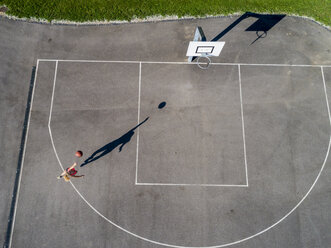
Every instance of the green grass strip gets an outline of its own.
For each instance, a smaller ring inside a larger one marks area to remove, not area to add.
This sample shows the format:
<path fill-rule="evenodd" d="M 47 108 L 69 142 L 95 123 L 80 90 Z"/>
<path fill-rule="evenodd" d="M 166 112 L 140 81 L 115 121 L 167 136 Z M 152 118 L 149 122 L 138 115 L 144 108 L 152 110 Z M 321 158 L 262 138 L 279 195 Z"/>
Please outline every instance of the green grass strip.
<path fill-rule="evenodd" d="M 175 15 L 179 17 L 190 16 L 202 17 L 208 15 L 225 15 L 238 12 L 274 13 L 275 14 L 293 14 L 310 17 L 331 27 L 331 0 L 0 0 L 0 5 L 6 5 L 9 9 L 7 14 L 22 18 L 41 18 L 49 21 L 56 20 L 64 20 L 80 22 L 93 21 L 107 21 L 122 20 L 129 21 L 135 18 L 144 18 L 157 15 L 165 16 L 170 15 Z"/>

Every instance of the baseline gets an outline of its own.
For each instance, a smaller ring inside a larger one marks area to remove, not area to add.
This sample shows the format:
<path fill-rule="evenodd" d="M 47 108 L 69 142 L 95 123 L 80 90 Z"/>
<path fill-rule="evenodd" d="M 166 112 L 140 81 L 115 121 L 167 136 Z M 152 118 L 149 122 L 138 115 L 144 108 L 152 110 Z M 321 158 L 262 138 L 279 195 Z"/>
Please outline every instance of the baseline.
<path fill-rule="evenodd" d="M 197 64 L 197 62 L 174 62 L 154 61 L 123 61 L 113 60 L 115 61 L 109 60 L 73 60 L 67 59 L 69 60 L 57 59 L 38 59 L 38 61 L 46 61 L 57 62 L 55 61 L 62 62 L 72 62 L 93 63 L 135 63 L 139 64 L 140 63 L 145 64 L 174 64 Z M 215 62 L 217 63 L 212 63 L 210 64 L 217 65 L 228 65 L 255 66 L 284 66 L 303 67 L 331 67 L 331 65 L 317 65 L 297 64 L 269 64 L 243 63 L 219 63 Z"/>

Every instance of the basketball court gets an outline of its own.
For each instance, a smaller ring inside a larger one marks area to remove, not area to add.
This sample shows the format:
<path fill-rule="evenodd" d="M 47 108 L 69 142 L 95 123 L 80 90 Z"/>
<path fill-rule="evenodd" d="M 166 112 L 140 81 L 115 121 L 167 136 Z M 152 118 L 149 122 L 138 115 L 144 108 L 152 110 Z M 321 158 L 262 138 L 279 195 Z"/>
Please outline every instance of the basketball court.
<path fill-rule="evenodd" d="M 330 164 L 331 128 L 330 102 L 331 94 L 331 65 L 308 63 L 256 63 L 255 54 L 246 49 L 243 61 L 251 60 L 255 63 L 225 62 L 223 53 L 237 62 L 238 40 L 246 44 L 243 33 L 239 39 L 231 37 L 225 42 L 214 40 L 206 41 L 202 30 L 191 27 L 189 37 L 185 33 L 185 42 L 176 41 L 177 33 L 168 31 L 171 40 L 162 44 L 179 43 L 179 47 L 168 45 L 176 59 L 167 61 L 168 50 L 163 50 L 162 59 L 147 59 L 151 55 L 146 53 L 146 59 L 101 60 L 91 59 L 72 59 L 47 56 L 47 47 L 36 60 L 31 87 L 31 97 L 21 168 L 17 189 L 17 194 L 8 247 L 131 247 L 152 248 L 169 247 L 232 247 L 241 248 L 264 247 L 301 247 L 295 237 L 319 235 L 302 231 L 298 212 L 311 195 L 320 193 L 318 183 Z M 76 161 L 78 173 L 86 176 L 66 182 L 55 178 L 65 169 L 71 166 Z M 187 30 L 180 22 L 171 24 L 168 30 Z M 265 41 L 260 61 L 270 61 L 272 57 L 264 55 L 268 48 Z M 117 43 L 112 41 L 108 54 L 116 53 Z M 83 150 L 83 158 L 74 157 L 77 150 Z M 260 41 L 254 38 L 248 42 L 257 46 Z M 140 53 L 138 57 L 144 57 L 138 46 L 132 49 Z M 145 42 L 154 49 L 155 40 Z M 300 53 L 294 60 L 305 61 Z M 265 34 L 276 22 L 262 30 Z M 273 49 L 279 41 L 271 34 L 274 39 Z M 118 29 L 134 29 L 129 25 Z M 252 31 L 261 30 L 260 26 Z"/>
<path fill-rule="evenodd" d="M 292 65 L 232 64 L 213 63 L 208 70 L 202 70 L 194 63 L 180 62 L 124 61 L 92 61 L 39 59 L 37 65 L 29 130 L 24 161 L 24 165 L 40 170 L 39 184 L 35 184 L 35 175 L 26 175 L 18 204 L 15 231 L 20 240 L 25 238 L 21 223 L 32 216 L 22 216 L 22 207 L 34 216 L 46 215 L 47 220 L 55 218 L 35 207 L 37 203 L 51 197 L 58 217 L 66 219 L 78 209 L 61 209 L 61 202 L 74 194 L 72 204 L 88 204 L 81 207 L 86 215 L 99 215 L 103 226 L 115 226 L 128 234 L 151 244 L 172 247 L 226 247 L 255 237 L 276 226 L 295 210 L 310 193 L 323 170 L 330 150 L 330 113 L 328 101 L 331 68 L 326 66 Z M 73 151 L 80 149 L 84 151 L 84 159 L 106 145 L 106 154 L 94 161 L 83 166 L 79 170 L 86 177 L 67 184 L 45 176 L 51 173 L 56 175 L 73 162 Z M 48 222 L 39 228 L 38 239 L 55 238 L 43 236 L 44 231 L 52 227 Z M 45 193 L 40 199 L 29 200 L 34 191 L 40 190 L 40 185 Z M 114 142 L 133 129 L 134 133 L 124 142 Z M 84 220 L 86 229 L 95 228 Z M 166 103 L 162 109 L 158 107 L 161 102 Z"/>

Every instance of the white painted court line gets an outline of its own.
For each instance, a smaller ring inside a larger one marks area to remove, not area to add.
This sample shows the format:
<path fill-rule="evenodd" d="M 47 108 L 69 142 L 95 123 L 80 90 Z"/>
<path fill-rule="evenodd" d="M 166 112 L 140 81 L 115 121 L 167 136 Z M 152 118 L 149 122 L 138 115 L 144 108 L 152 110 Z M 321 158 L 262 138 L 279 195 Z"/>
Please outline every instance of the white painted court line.
<path fill-rule="evenodd" d="M 307 197 L 314 187 L 318 180 L 324 168 L 329 155 L 330 148 L 331 144 L 331 136 L 329 136 L 329 142 L 327 152 L 324 161 L 318 174 L 312 185 L 308 191 L 304 196 L 297 204 L 293 209 L 272 225 L 265 229 L 255 234 L 239 240 L 232 242 L 220 245 L 210 246 L 205 246 L 202 248 L 219 248 L 225 247 L 241 243 L 245 241 L 249 240 L 262 234 L 274 227 L 280 223 L 285 219 L 301 205 L 301 204 Z M 113 222 L 103 215 L 87 201 L 83 195 L 78 191 L 74 184 L 70 181 L 71 184 L 74 189 L 86 204 L 102 218 L 111 224 L 115 226 L 121 230 L 135 237 L 148 242 L 158 245 L 169 247 L 178 248 L 199 248 L 196 246 L 186 246 L 174 245 L 160 242 L 145 238 L 129 231 L 125 229 Z M 323 68 L 321 68 L 322 75 L 327 106 L 330 127 L 331 129 L 331 118 L 326 88 L 324 76 Z M 57 154 L 54 144 L 51 131 L 49 132 L 52 142 L 53 148 L 59 163 L 60 167 L 63 169 L 62 165 Z M 54 96 L 54 92 L 55 86 L 53 86 L 53 92 L 52 96 Z M 50 114 L 49 121 L 51 118 L 51 112 Z M 50 131 L 50 124 L 49 129 Z M 54 82 L 55 85 L 55 79 Z M 53 105 L 53 100 L 52 103 Z"/>
<path fill-rule="evenodd" d="M 140 121 L 140 106 L 141 88 L 141 68 L 142 66 L 140 62 L 139 67 L 139 82 L 138 99 L 138 116 L 137 124 L 138 126 Z M 139 126 L 138 127 L 137 132 L 137 140 L 136 157 L 136 167 L 135 180 L 135 184 L 137 184 L 138 172 L 138 165 L 139 159 L 138 161 L 139 153 Z"/>
<path fill-rule="evenodd" d="M 26 151 L 26 146 L 28 138 L 29 129 L 30 125 L 31 113 L 33 105 L 35 89 L 36 84 L 37 76 L 39 65 L 39 60 L 37 60 L 36 69 L 32 94 L 30 108 L 29 115 L 28 119 L 27 126 L 26 136 L 24 144 L 24 149 L 21 164 L 21 171 L 19 179 L 17 192 L 16 195 L 16 201 L 14 209 L 13 219 L 12 224 L 10 236 L 8 247 L 11 248 L 12 241 L 14 230 L 15 223 L 17 210 L 18 203 L 19 199 L 20 189 L 23 171 L 25 157 Z"/>
<path fill-rule="evenodd" d="M 113 60 L 115 61 L 109 60 L 73 60 L 67 59 L 69 60 L 59 59 L 39 59 L 39 61 L 47 61 L 72 62 L 93 63 L 135 63 L 140 64 L 138 63 L 147 64 L 198 64 L 195 62 L 174 62 L 154 61 L 123 61 Z M 257 64 L 251 63 L 253 64 L 245 63 L 211 63 L 211 65 L 228 65 L 239 66 L 237 65 L 246 66 L 280 66 L 301 67 L 331 67 L 331 65 L 315 65 L 295 64 Z"/>
<path fill-rule="evenodd" d="M 246 149 L 245 132 L 244 118 L 243 109 L 242 91 L 241 82 L 241 76 L 240 65 L 238 65 L 239 83 L 240 98 L 241 110 L 242 128 L 243 141 L 244 151 L 244 161 L 245 167 L 246 183 L 247 187 L 249 186 L 248 179 L 247 159 L 246 154 Z"/>
<path fill-rule="evenodd" d="M 45 59 L 41 59 L 41 61 L 52 61 L 67 62 L 76 63 L 74 62 L 81 63 L 117 63 L 138 64 L 143 63 L 150 64 L 148 63 L 157 64 L 194 64 L 196 63 L 184 62 L 166 62 L 148 61 L 116 61 L 91 60 L 61 60 Z"/>
<path fill-rule="evenodd" d="M 50 127 L 51 117 L 51 115 L 53 107 L 54 94 L 56 82 L 57 77 L 58 61 L 56 61 L 54 76 L 53 86 L 52 93 L 51 101 L 50 110 L 50 116 L 48 124 L 48 127 Z"/>
<path fill-rule="evenodd" d="M 330 124 L 331 127 L 331 117 L 329 105 L 327 93 L 325 80 L 323 67 L 321 65 L 321 71 L 322 77 L 324 88 L 326 100 L 328 112 Z"/>
<path fill-rule="evenodd" d="M 315 65 L 297 64 L 257 64 L 251 63 L 253 64 L 247 63 L 212 63 L 212 65 L 232 65 L 249 66 L 258 66 L 275 67 L 322 67 L 320 66 L 327 67 L 331 67 L 331 65 Z"/>
<path fill-rule="evenodd" d="M 55 71 L 54 76 L 53 86 L 52 93 L 50 109 L 49 119 L 48 123 L 48 127 L 51 140 L 51 143 L 56 156 L 58 162 L 62 170 L 63 172 L 64 170 L 64 168 L 62 164 L 56 151 L 52 134 L 50 123 L 51 123 L 51 119 L 53 107 L 54 98 L 56 82 L 57 78 L 58 66 L 58 61 L 56 61 Z"/>
<path fill-rule="evenodd" d="M 184 184 L 166 183 L 136 183 L 136 185 L 141 186 L 185 186 L 208 187 L 248 187 L 248 185 L 232 184 L 234 185 L 228 184 L 188 184 L 182 183 Z"/>

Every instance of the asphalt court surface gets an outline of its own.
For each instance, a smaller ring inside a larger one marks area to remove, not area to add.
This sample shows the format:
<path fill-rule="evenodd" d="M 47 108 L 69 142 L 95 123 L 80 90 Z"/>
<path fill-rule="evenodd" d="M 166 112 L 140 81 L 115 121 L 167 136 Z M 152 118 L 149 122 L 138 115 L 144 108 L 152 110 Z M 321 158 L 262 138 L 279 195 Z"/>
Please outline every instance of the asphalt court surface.
<path fill-rule="evenodd" d="M 118 225 L 131 235 L 137 235 L 148 244 L 180 246 L 224 246 L 255 235 L 279 223 L 298 206 L 311 189 L 325 164 L 329 150 L 330 119 L 327 98 L 330 94 L 331 67 L 310 67 L 222 64 L 213 65 L 207 70 L 200 70 L 196 65 L 181 63 L 101 63 L 64 61 L 39 61 L 24 164 L 32 169 L 23 175 L 16 217 L 13 247 L 20 247 L 24 243 L 30 247 L 58 243 L 61 248 L 61 236 L 75 228 L 75 223 L 86 231 L 95 228 L 93 239 L 101 240 L 105 234 L 110 233 L 111 223 Z M 99 149 L 107 152 L 104 156 L 80 168 L 79 172 L 86 175 L 83 179 L 72 180 L 77 192 L 66 184 L 49 178 L 49 174 L 56 175 L 61 173 L 61 166 L 68 167 L 73 163 L 73 151 L 83 149 L 84 155 L 80 163 Z M 72 202 L 79 209 L 64 209 L 60 199 L 70 198 L 74 194 Z M 90 216 L 99 214 L 105 217 L 96 223 L 89 222 Z M 25 223 L 38 226 L 34 233 L 28 232 Z M 74 218 L 76 210 L 81 217 L 78 224 Z M 61 229 L 57 229 L 59 219 L 66 224 Z M 167 102 L 163 109 L 157 108 L 160 102 Z M 37 235 L 38 239 L 28 239 L 32 235 Z M 38 197 L 30 197 L 39 190 Z M 49 231 L 56 233 L 49 238 Z M 134 129 L 138 123 L 142 123 L 139 128 Z M 47 224 L 39 219 L 48 219 Z M 84 199 L 89 203 L 89 207 L 84 203 Z M 119 147 L 124 144 L 120 152 Z"/>

